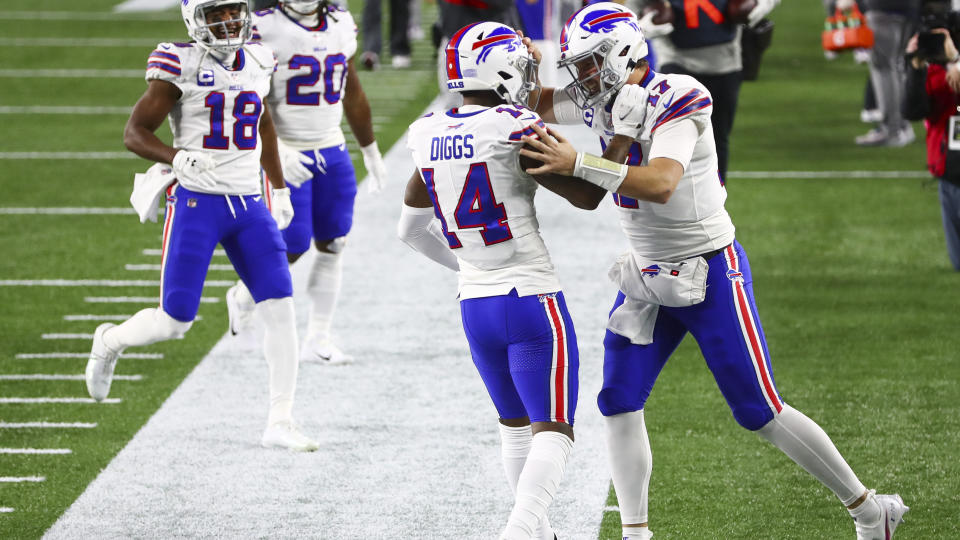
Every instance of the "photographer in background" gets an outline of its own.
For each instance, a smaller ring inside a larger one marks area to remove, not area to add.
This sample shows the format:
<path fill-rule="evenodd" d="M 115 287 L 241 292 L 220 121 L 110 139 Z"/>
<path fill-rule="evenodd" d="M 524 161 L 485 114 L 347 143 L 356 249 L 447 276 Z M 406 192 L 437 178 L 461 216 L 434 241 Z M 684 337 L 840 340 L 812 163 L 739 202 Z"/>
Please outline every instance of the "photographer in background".
<path fill-rule="evenodd" d="M 908 62 L 906 88 L 903 105 L 903 116 L 910 120 L 925 120 L 928 170 L 939 180 L 939 196 L 949 258 L 955 270 L 960 271 L 960 65 L 960 57 L 953 36 L 958 35 L 960 13 L 948 13 L 941 21 L 931 21 L 925 18 L 925 31 L 913 36 L 909 41 L 906 50 Z"/>

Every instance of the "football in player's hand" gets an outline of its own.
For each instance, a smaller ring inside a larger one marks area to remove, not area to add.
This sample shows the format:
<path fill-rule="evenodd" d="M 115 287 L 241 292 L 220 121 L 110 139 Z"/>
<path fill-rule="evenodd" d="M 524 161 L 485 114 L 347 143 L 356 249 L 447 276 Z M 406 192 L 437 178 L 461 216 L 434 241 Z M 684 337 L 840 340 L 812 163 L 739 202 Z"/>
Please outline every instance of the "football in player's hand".
<path fill-rule="evenodd" d="M 757 5 L 757 0 L 729 0 L 725 12 L 727 22 L 733 24 L 746 24 L 748 21 L 748 15 Z"/>
<path fill-rule="evenodd" d="M 658 25 L 670 23 L 673 23 L 674 19 L 674 14 L 671 5 L 665 0 L 654 0 L 643 9 L 641 16 L 641 18 L 651 12 L 655 13 L 652 19 L 652 23 Z"/>

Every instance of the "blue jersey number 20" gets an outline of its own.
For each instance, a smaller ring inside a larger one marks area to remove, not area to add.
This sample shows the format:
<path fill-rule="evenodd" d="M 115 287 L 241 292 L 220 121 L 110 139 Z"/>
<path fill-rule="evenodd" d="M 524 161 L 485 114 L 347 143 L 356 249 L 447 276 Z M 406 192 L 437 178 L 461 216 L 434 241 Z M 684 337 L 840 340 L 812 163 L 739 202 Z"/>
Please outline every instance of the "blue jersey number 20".
<path fill-rule="evenodd" d="M 454 211 L 454 217 L 459 229 L 479 228 L 485 245 L 492 245 L 513 239 L 503 204 L 497 202 L 494 194 L 485 163 L 475 163 L 471 165 L 457 205 Z M 444 234 L 451 249 L 463 247 L 455 233 L 450 233 L 446 222 L 440 209 L 435 187 L 433 169 L 422 169 L 421 173 L 434 205 L 436 217 L 440 220 Z"/>

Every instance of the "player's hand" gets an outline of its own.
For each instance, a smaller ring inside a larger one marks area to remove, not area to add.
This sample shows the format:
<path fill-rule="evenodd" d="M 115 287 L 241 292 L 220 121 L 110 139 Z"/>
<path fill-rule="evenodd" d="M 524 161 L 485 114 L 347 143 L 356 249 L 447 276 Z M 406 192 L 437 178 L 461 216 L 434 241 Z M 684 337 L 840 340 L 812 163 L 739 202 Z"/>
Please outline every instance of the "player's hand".
<path fill-rule="evenodd" d="M 635 84 L 626 84 L 620 90 L 615 100 L 611 111 L 611 115 L 615 134 L 627 136 L 636 139 L 642 130 L 647 111 L 648 91 L 639 85 Z"/>
<path fill-rule="evenodd" d="M 757 0 L 757 5 L 748 13 L 748 25 L 751 27 L 755 26 L 780 3 L 780 0 Z"/>
<path fill-rule="evenodd" d="M 556 132 L 549 133 L 544 129 L 533 123 L 531 126 L 539 137 L 524 136 L 522 140 L 526 146 L 519 151 L 521 155 L 534 159 L 543 163 L 540 167 L 525 169 L 527 173 L 533 175 L 553 173 L 569 176 L 573 174 L 576 163 L 577 152 L 570 143 Z"/>
<path fill-rule="evenodd" d="M 294 212 L 290 198 L 290 188 L 282 188 L 280 189 L 274 189 L 270 190 L 271 202 L 271 214 L 280 230 L 287 228 L 290 224 L 294 216 Z"/>
<path fill-rule="evenodd" d="M 533 42 L 531 38 L 524 36 L 522 32 L 518 32 L 521 37 L 522 43 L 527 47 L 528 51 L 532 57 L 536 60 L 538 65 L 541 64 L 542 58 L 542 53 L 539 49 Z"/>
<path fill-rule="evenodd" d="M 638 21 L 644 37 L 647 39 L 659 37 L 667 35 L 673 32 L 674 28 L 673 23 L 655 24 L 652 19 L 653 19 L 657 13 L 652 11 L 641 17 Z"/>
<path fill-rule="evenodd" d="M 368 184 L 368 193 L 377 193 L 382 190 L 385 184 L 387 174 L 384 162 L 376 141 L 362 148 L 361 149 L 364 165 L 369 175 Z"/>
<path fill-rule="evenodd" d="M 280 157 L 282 170 L 285 182 L 298 188 L 306 181 L 312 178 L 314 173 L 308 166 L 313 165 L 314 161 L 308 156 L 283 144 L 282 142 L 278 141 L 278 149 Z"/>
<path fill-rule="evenodd" d="M 173 169 L 178 179 L 195 185 L 201 189 L 211 190 L 216 187 L 217 178 L 213 171 L 217 164 L 215 159 L 209 153 L 183 150 L 179 150 L 174 158 L 172 164 Z"/>

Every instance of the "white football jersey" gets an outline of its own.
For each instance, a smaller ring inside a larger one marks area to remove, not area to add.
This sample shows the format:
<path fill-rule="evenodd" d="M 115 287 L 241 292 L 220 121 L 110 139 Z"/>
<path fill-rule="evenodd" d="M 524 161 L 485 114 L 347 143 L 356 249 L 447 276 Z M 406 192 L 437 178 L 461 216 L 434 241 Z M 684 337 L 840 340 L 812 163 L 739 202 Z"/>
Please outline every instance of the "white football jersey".
<path fill-rule="evenodd" d="M 270 77 L 276 65 L 273 53 L 264 45 L 248 43 L 236 53 L 236 60 L 232 66 L 225 66 L 193 43 L 160 43 L 149 57 L 145 77 L 147 81 L 158 79 L 170 82 L 181 90 L 182 95 L 168 116 L 173 138 L 174 147 L 211 154 L 218 163 L 214 172 L 217 178 L 217 186 L 211 190 L 198 189 L 187 180 L 180 180 L 181 184 L 190 190 L 221 194 L 254 194 L 260 192 L 260 167 L 261 143 L 258 129 L 263 109 L 263 100 L 270 90 Z"/>
<path fill-rule="evenodd" d="M 535 112 L 506 105 L 492 108 L 471 105 L 448 111 L 431 113 L 414 122 L 409 128 L 407 144 L 433 201 L 436 215 L 440 220 L 448 243 L 460 262 L 459 289 L 461 299 L 509 294 L 514 287 L 520 296 L 560 291 L 551 260 L 540 234 L 534 204 L 534 197 L 538 183 L 521 169 L 518 159 L 522 135 L 536 135 L 530 125 L 544 123 Z"/>
<path fill-rule="evenodd" d="M 278 68 L 273 77 L 269 103 L 279 138 L 292 147 L 300 149 L 326 148 L 346 143 L 340 126 L 343 113 L 342 97 L 346 89 L 347 63 L 357 50 L 357 27 L 350 13 L 331 5 L 331 11 L 317 28 L 306 28 L 277 8 L 255 12 L 254 16 L 253 39 L 267 44 L 278 56 Z"/>
<path fill-rule="evenodd" d="M 648 165 L 652 140 L 659 130 L 672 123 L 689 119 L 696 123 L 699 134 L 690 163 L 686 167 L 675 191 L 666 204 L 640 201 L 616 194 L 612 195 L 620 213 L 621 225 L 634 252 L 648 258 L 666 261 L 676 261 L 723 247 L 733 241 L 735 228 L 724 206 L 726 191 L 719 178 L 715 145 L 711 123 L 712 99 L 708 90 L 691 76 L 656 73 L 649 69 L 640 84 L 649 91 L 645 121 L 637 142 L 632 145 L 627 163 L 631 165 Z M 614 136 L 611 113 L 612 103 L 583 111 L 583 121 L 601 137 L 604 148 Z"/>

